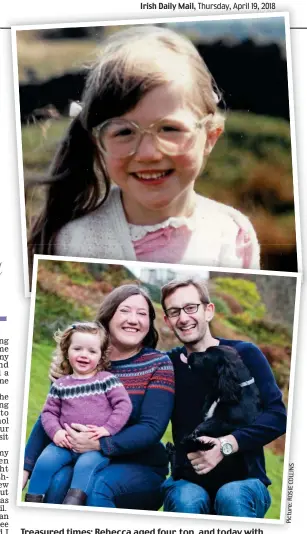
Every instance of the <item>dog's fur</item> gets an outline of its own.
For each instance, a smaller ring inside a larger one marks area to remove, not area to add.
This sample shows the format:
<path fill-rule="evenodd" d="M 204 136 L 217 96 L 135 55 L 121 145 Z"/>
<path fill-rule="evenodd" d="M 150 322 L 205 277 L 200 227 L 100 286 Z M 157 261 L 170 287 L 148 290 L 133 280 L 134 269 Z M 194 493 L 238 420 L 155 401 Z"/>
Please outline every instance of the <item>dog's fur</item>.
<path fill-rule="evenodd" d="M 253 378 L 236 350 L 229 346 L 222 345 L 211 347 L 203 353 L 191 353 L 188 359 L 188 364 L 193 372 L 197 373 L 203 377 L 203 386 L 206 393 L 202 411 L 203 420 L 190 435 L 185 437 L 181 443 L 186 453 L 210 449 L 214 446 L 213 442 L 205 444 L 197 439 L 202 436 L 221 437 L 231 433 L 235 430 L 252 424 L 261 410 L 261 406 L 258 388 L 255 383 L 242 387 L 241 384 Z M 176 458 L 173 467 L 173 476 L 175 480 L 181 478 L 194 482 L 202 486 L 211 494 L 215 494 L 219 487 L 232 480 L 236 480 L 242 476 L 245 470 L 242 454 L 233 454 L 225 458 L 210 472 L 206 475 L 198 475 L 188 460 L 185 465 L 176 465 Z"/>

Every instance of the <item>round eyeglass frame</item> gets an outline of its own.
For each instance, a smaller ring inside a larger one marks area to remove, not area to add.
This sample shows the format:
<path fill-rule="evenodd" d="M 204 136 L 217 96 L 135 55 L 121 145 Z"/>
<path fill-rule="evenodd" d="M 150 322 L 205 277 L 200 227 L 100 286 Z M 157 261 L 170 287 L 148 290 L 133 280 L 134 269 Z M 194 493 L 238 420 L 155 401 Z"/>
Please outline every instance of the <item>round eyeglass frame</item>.
<path fill-rule="evenodd" d="M 156 146 L 163 153 L 170 156 L 181 155 L 191 148 L 192 144 L 184 147 L 182 151 L 170 150 L 161 147 L 166 141 L 159 139 L 158 133 L 152 129 L 167 119 L 167 117 L 154 122 L 145 128 L 141 127 L 140 125 L 133 121 L 119 117 L 115 117 L 106 120 L 97 126 L 93 128 L 92 132 L 96 139 L 98 140 L 99 146 L 103 153 L 110 154 L 110 152 L 104 148 L 103 144 L 100 137 L 102 129 L 108 124 L 116 121 L 131 124 L 139 133 L 139 139 L 137 140 L 135 148 L 123 155 L 119 156 L 116 154 L 112 154 L 121 160 L 127 157 L 132 156 L 136 153 L 142 141 L 145 134 L 149 134 L 154 138 Z M 187 144 L 196 140 L 197 131 L 201 130 L 212 117 L 214 115 L 209 114 L 194 123 L 191 132 L 190 138 L 187 140 Z"/>

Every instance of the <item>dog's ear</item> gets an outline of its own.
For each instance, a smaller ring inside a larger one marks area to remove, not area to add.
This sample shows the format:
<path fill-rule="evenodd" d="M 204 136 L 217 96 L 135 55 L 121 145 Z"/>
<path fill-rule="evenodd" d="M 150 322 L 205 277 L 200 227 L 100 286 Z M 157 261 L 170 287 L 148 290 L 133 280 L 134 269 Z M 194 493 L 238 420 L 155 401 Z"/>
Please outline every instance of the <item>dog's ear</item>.
<path fill-rule="evenodd" d="M 218 385 L 219 397 L 221 402 L 239 402 L 241 395 L 241 387 L 238 380 L 235 362 L 226 357 L 222 357 L 219 362 L 218 369 Z"/>

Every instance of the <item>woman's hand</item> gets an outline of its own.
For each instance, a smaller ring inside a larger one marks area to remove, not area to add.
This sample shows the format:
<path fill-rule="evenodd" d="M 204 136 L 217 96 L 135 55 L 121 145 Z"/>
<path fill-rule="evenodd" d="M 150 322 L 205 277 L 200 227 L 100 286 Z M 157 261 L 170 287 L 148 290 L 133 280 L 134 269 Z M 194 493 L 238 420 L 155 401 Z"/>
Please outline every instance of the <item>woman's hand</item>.
<path fill-rule="evenodd" d="M 55 434 L 53 438 L 53 442 L 59 447 L 71 449 L 70 443 L 67 437 L 67 433 L 66 430 L 62 429 L 59 429 Z"/>
<path fill-rule="evenodd" d="M 24 489 L 27 484 L 29 477 L 29 471 L 23 470 L 23 475 L 22 486 L 22 490 Z"/>
<path fill-rule="evenodd" d="M 84 431 L 78 431 L 80 427 L 84 427 L 84 425 L 74 424 L 72 422 L 71 427 L 66 424 L 64 425 L 67 433 L 67 439 L 69 440 L 70 448 L 74 451 L 78 453 L 82 453 L 95 450 L 100 452 L 100 445 L 98 440 L 92 439 L 92 431 L 88 428 L 86 432 Z"/>
<path fill-rule="evenodd" d="M 94 425 L 87 425 L 87 427 L 91 432 L 91 439 L 97 440 L 102 437 L 105 437 L 110 436 L 110 433 L 105 427 L 101 426 L 101 427 Z"/>

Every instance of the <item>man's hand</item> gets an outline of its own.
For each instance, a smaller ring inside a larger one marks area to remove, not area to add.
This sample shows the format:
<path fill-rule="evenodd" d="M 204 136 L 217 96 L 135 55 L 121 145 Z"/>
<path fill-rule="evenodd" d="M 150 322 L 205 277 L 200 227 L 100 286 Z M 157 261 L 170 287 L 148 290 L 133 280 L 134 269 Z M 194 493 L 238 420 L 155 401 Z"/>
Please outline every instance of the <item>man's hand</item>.
<path fill-rule="evenodd" d="M 221 452 L 221 446 L 220 439 L 206 436 L 204 436 L 197 438 L 201 441 L 205 443 L 210 442 L 214 443 L 213 449 L 206 451 L 198 451 L 193 453 L 189 453 L 187 456 L 190 461 L 197 474 L 202 475 L 209 473 L 213 469 L 217 466 L 220 461 L 224 458 Z M 238 443 L 233 435 L 229 435 L 225 436 L 221 436 L 232 444 L 234 453 L 238 451 Z"/>
<path fill-rule="evenodd" d="M 209 441 L 214 443 L 214 447 L 210 450 L 206 451 L 199 451 L 187 454 L 187 456 L 191 463 L 197 475 L 203 475 L 208 473 L 224 458 L 220 450 L 220 441 L 216 438 L 203 436 L 198 438 L 200 442 L 201 441 L 205 443 L 209 442 Z"/>
<path fill-rule="evenodd" d="M 95 450 L 100 452 L 100 445 L 98 440 L 92 439 L 92 431 L 87 428 L 87 431 L 83 431 L 84 425 L 74 424 L 72 422 L 71 427 L 66 424 L 64 425 L 67 433 L 67 438 L 69 442 L 70 447 L 73 451 L 78 453 L 82 453 Z"/>
<path fill-rule="evenodd" d="M 59 429 L 55 434 L 53 438 L 53 442 L 58 446 L 64 448 L 71 449 L 71 447 L 68 439 L 66 430 L 62 429 Z"/>
<path fill-rule="evenodd" d="M 22 489 L 24 489 L 27 484 L 29 476 L 29 471 L 23 470 L 23 474 Z"/>
<path fill-rule="evenodd" d="M 87 425 L 87 427 L 91 432 L 91 439 L 97 440 L 102 437 L 105 437 L 110 436 L 110 433 L 105 427 L 101 426 L 101 427 L 94 425 Z"/>

